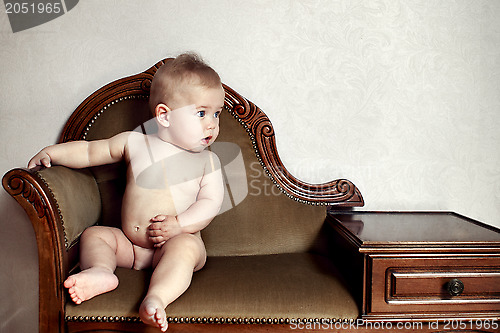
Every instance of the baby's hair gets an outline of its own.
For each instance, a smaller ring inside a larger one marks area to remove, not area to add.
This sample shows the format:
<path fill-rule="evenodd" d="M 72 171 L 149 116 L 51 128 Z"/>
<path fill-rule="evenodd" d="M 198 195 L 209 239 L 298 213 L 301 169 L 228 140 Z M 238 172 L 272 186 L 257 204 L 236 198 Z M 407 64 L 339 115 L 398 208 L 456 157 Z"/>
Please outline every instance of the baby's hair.
<path fill-rule="evenodd" d="M 194 53 L 183 53 L 172 60 L 168 61 L 158 69 L 154 76 L 151 86 L 150 93 L 149 104 L 150 108 L 153 113 L 157 105 L 161 103 L 168 105 L 169 100 L 177 93 L 181 93 L 186 86 L 197 85 L 208 88 L 214 88 L 221 87 L 221 80 L 218 74 L 208 65 L 204 62 L 200 56 Z"/>

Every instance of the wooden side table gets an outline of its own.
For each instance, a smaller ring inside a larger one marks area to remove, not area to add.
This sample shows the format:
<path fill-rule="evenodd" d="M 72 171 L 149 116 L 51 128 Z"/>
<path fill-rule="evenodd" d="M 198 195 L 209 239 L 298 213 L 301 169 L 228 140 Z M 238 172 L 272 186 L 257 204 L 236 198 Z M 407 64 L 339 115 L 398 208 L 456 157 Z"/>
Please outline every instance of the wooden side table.
<path fill-rule="evenodd" d="M 330 229 L 330 251 L 334 251 L 334 257 L 339 258 L 337 265 L 342 271 L 348 283 L 361 302 L 362 320 L 414 320 L 447 322 L 452 323 L 459 322 L 477 329 L 479 324 L 494 323 L 499 324 L 500 314 L 500 230 L 454 213 L 439 212 L 338 212 L 330 211 L 326 222 Z"/>

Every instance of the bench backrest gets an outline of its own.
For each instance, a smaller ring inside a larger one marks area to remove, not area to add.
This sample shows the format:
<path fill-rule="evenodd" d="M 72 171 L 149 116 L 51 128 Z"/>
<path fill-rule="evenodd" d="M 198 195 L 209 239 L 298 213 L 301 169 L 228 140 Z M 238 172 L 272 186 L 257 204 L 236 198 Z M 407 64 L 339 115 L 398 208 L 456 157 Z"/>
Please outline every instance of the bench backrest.
<path fill-rule="evenodd" d="M 226 200 L 224 210 L 202 233 L 209 255 L 246 255 L 299 252 L 306 251 L 311 247 L 323 223 L 326 210 L 324 205 L 351 206 L 363 206 L 363 200 L 359 191 L 349 180 L 335 180 L 328 183 L 315 185 L 304 183 L 287 172 L 278 155 L 272 124 L 261 109 L 225 85 L 225 109 L 220 121 L 220 133 L 216 143 L 212 147 L 221 159 L 226 182 Z M 153 117 L 148 106 L 149 87 L 156 70 L 169 59 L 165 59 L 142 73 L 114 81 L 93 93 L 77 108 L 68 121 L 61 135 L 60 142 L 75 140 L 93 140 L 110 137 L 118 133 L 136 129 Z M 101 193 L 102 207 L 101 224 L 119 226 L 122 197 L 125 186 L 125 167 L 123 163 L 91 168 Z"/>

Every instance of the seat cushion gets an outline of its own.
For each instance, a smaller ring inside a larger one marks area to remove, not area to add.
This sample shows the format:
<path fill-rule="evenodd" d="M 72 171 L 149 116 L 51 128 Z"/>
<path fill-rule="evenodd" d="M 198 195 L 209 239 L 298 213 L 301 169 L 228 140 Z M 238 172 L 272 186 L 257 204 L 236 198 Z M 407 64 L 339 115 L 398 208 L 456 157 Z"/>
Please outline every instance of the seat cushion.
<path fill-rule="evenodd" d="M 202 270 L 194 274 L 192 283 L 186 293 L 168 307 L 167 314 L 171 319 L 180 318 L 214 318 L 235 319 L 270 318 L 274 319 L 319 318 L 353 319 L 358 317 L 359 309 L 354 299 L 345 286 L 332 263 L 325 257 L 308 253 L 294 253 L 256 256 L 210 257 Z M 116 273 L 120 279 L 120 285 L 116 290 L 96 297 L 79 305 L 68 303 L 66 307 L 67 320 L 76 320 L 80 317 L 91 321 L 98 320 L 97 317 L 110 317 L 137 318 L 139 305 L 146 292 L 150 271 L 136 271 L 118 268 Z"/>

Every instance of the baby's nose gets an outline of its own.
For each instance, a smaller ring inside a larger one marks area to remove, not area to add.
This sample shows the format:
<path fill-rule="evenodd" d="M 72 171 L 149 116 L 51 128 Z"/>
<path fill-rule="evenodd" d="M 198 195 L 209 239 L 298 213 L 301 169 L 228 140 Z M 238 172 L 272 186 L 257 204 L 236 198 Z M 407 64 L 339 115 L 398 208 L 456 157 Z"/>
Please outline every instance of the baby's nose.
<path fill-rule="evenodd" d="M 210 119 L 209 121 L 208 119 L 207 128 L 210 129 L 214 129 L 216 127 L 216 123 L 215 119 Z"/>

